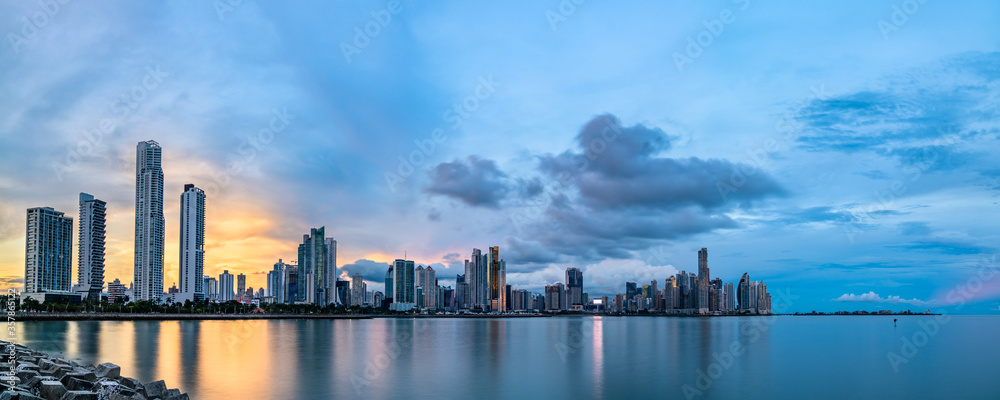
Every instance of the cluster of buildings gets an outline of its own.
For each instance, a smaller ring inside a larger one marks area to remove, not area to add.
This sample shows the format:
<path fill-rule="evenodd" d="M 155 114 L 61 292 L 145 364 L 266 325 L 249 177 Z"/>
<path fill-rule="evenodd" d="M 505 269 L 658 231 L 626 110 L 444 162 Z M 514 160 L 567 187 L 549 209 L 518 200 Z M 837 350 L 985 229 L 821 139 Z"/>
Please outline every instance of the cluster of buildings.
<path fill-rule="evenodd" d="M 185 185 L 180 197 L 180 263 L 179 286 L 167 293 L 163 292 L 164 231 L 162 149 L 156 141 L 138 142 L 136 153 L 134 279 L 127 289 L 118 279 L 109 283 L 107 295 L 111 301 L 126 297 L 131 300 L 163 300 L 166 295 L 178 300 L 204 300 L 204 248 L 205 192 L 191 184 Z M 79 193 L 79 216 L 77 272 L 76 284 L 72 284 L 73 218 L 50 207 L 39 207 L 28 209 L 27 216 L 25 259 L 25 289 L 22 296 L 42 302 L 49 300 L 64 299 L 79 301 L 83 299 L 99 300 L 103 294 L 104 280 L 107 203 L 87 193 Z"/>
<path fill-rule="evenodd" d="M 177 302 L 210 300 L 219 302 L 274 303 L 380 307 L 398 311 L 421 310 L 492 313 L 535 311 L 654 312 L 701 314 L 728 313 L 771 313 L 771 300 L 766 285 L 744 274 L 736 284 L 710 277 L 707 249 L 698 251 L 698 274 L 682 271 L 666 279 L 661 290 L 656 280 L 641 286 L 627 281 L 624 294 L 591 299 L 584 291 L 583 272 L 577 268 L 566 268 L 565 281 L 546 286 L 541 294 L 513 288 L 506 281 L 506 265 L 497 246 L 489 247 L 486 253 L 474 248 L 464 264 L 464 274 L 456 275 L 455 288 L 440 286 L 433 266 L 416 265 L 412 260 L 397 259 L 389 267 L 385 277 L 385 292 L 369 290 L 360 273 L 340 281 L 337 269 L 337 240 L 326 236 L 325 227 L 311 228 L 298 246 L 296 265 L 279 260 L 267 274 L 266 288 L 247 287 L 245 274 L 232 275 L 227 269 L 216 278 L 204 275 L 205 237 L 205 192 L 192 184 L 186 184 L 180 196 L 180 256 L 178 284 L 163 292 L 164 237 L 162 148 L 156 141 L 144 141 L 137 144 L 136 165 L 134 278 L 128 288 L 117 279 L 108 283 L 107 293 L 103 294 L 107 203 L 87 193 L 80 193 L 76 284 L 72 281 L 73 218 L 50 207 L 35 207 L 27 210 L 25 289 L 22 295 L 42 302 L 57 299 L 79 300 L 99 300 L 105 295 L 113 302 L 120 299 Z"/>

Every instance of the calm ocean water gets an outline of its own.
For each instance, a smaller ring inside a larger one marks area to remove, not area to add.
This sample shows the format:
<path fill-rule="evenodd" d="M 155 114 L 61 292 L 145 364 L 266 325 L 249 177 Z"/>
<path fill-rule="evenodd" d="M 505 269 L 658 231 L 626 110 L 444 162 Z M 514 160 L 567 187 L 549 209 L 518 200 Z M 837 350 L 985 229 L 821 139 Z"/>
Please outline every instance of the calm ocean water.
<path fill-rule="evenodd" d="M 900 317 L 866 316 L 778 316 L 762 318 L 570 317 L 498 319 L 426 319 L 104 322 L 18 322 L 16 342 L 87 363 L 113 362 L 122 366 L 123 374 L 145 381 L 164 379 L 169 387 L 179 387 L 196 399 L 509 398 L 554 398 L 847 399 L 1000 399 L 1000 316 Z"/>

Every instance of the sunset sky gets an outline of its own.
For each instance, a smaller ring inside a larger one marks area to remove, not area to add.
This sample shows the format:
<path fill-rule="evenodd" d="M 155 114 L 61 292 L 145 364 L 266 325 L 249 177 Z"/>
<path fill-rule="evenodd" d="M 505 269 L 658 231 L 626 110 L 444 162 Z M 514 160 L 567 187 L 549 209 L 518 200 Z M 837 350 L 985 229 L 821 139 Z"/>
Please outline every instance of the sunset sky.
<path fill-rule="evenodd" d="M 754 1 L 664 3 L 566 2 L 316 2 L 308 6 L 247 0 L 232 7 L 226 2 L 70 2 L 48 12 L 36 2 L 0 3 L 0 175 L 0 286 L 23 286 L 26 208 L 49 206 L 76 218 L 80 191 L 109 202 L 106 281 L 132 282 L 136 142 L 153 139 L 162 145 L 166 233 L 165 287 L 178 282 L 179 199 L 185 183 L 207 190 L 206 274 L 246 273 L 251 287 L 263 286 L 266 273 L 279 258 L 292 263 L 303 234 L 320 225 L 338 241 L 341 276 L 362 273 L 372 289 L 381 290 L 387 262 L 404 256 L 435 268 L 442 285 L 452 285 L 471 249 L 500 245 L 512 286 L 541 292 L 544 285 L 563 280 L 565 267 L 582 267 L 590 296 L 623 293 L 625 281 L 661 281 L 678 270 L 697 271 L 697 250 L 707 246 L 712 276 L 734 283 L 743 272 L 795 297 L 791 310 L 898 309 L 1000 312 L 1000 272 L 997 265 L 1000 156 L 1000 2 L 816 2 L 775 5 Z"/>

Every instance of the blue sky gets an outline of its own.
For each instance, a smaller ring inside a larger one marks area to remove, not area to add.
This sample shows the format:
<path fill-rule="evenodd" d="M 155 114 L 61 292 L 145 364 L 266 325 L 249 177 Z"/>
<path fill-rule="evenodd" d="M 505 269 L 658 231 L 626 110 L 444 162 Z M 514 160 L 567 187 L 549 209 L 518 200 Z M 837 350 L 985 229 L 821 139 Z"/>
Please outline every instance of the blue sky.
<path fill-rule="evenodd" d="M 0 89 L 0 275 L 7 286 L 23 282 L 24 209 L 49 205 L 75 217 L 77 193 L 83 190 L 109 202 L 108 278 L 130 282 L 135 143 L 153 138 L 163 145 L 167 223 L 166 285 L 177 280 L 177 201 L 185 182 L 205 188 L 209 197 L 207 273 L 244 272 L 255 286 L 277 258 L 294 259 L 295 245 L 310 227 L 323 226 L 339 241 L 342 274 L 362 273 L 371 287 L 380 288 L 386 262 L 403 256 L 435 266 L 442 284 L 450 284 L 473 247 L 501 246 L 511 285 L 536 291 L 563 278 L 566 266 L 582 267 L 590 295 L 621 293 L 626 281 L 662 280 L 677 270 L 696 270 L 697 248 L 708 247 L 712 275 L 734 282 L 743 272 L 795 297 L 791 310 L 910 309 L 967 312 L 1000 312 L 1000 273 L 994 276 L 1000 175 L 997 115 L 1000 95 L 1000 5 L 992 2 L 949 3 L 905 1 L 766 3 L 753 1 L 612 3 L 608 2 L 295 2 L 128 2 L 6 3 L 0 6 Z"/>

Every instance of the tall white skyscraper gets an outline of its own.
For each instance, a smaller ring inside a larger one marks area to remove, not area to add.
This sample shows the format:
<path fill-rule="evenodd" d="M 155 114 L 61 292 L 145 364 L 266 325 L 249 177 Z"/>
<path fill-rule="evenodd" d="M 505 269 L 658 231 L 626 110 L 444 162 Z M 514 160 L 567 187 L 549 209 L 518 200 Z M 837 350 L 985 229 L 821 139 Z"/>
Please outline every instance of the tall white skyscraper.
<path fill-rule="evenodd" d="M 49 207 L 39 207 L 27 209 L 25 268 L 25 292 L 71 291 L 72 246 L 72 218 L 64 216 L 64 213 Z"/>
<path fill-rule="evenodd" d="M 87 193 L 80 193 L 79 198 L 78 259 L 78 284 L 77 288 L 79 292 L 85 292 L 87 297 L 93 301 L 99 301 L 104 282 L 105 243 L 106 237 L 106 203 Z"/>
<path fill-rule="evenodd" d="M 181 199 L 180 252 L 179 303 L 185 300 L 200 301 L 205 300 L 204 279 L 204 243 L 205 221 L 205 201 L 206 197 L 204 191 L 191 184 L 185 184 Z"/>
<path fill-rule="evenodd" d="M 161 166 L 161 146 L 156 142 L 151 140 L 137 143 L 136 170 L 134 279 L 133 289 L 135 300 L 160 300 L 163 293 L 164 232 L 163 199 L 163 174 Z"/>

